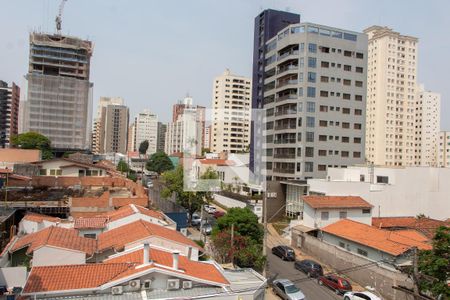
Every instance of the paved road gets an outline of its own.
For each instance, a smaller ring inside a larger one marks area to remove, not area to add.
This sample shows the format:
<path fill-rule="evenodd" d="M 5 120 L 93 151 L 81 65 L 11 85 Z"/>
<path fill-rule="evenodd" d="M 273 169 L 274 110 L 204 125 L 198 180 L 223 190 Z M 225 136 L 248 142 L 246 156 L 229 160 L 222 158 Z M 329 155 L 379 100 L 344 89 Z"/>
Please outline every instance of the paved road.
<path fill-rule="evenodd" d="M 304 274 L 294 268 L 294 262 L 287 262 L 282 260 L 278 257 L 272 254 L 270 249 L 268 249 L 268 268 L 267 277 L 269 278 L 274 274 L 278 273 L 277 279 L 283 278 L 283 279 L 287 278 L 294 282 L 299 289 L 305 294 L 307 300 L 325 300 L 340 299 L 342 300 L 342 296 L 338 296 L 331 290 L 325 287 L 319 286 L 316 280 L 310 279 Z"/>

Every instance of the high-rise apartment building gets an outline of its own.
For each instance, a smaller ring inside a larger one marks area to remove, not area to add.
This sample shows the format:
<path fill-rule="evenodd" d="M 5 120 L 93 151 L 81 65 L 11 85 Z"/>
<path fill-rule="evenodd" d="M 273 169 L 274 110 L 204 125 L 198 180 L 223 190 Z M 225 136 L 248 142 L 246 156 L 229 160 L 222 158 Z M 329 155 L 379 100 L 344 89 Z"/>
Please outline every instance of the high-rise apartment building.
<path fill-rule="evenodd" d="M 252 79 L 252 109 L 262 109 L 263 107 L 265 73 L 266 59 L 265 60 L 266 50 L 266 42 L 271 39 L 281 30 L 291 24 L 295 24 L 300 23 L 300 15 L 293 13 L 268 9 L 260 13 L 254 20 L 254 39 L 253 56 Z M 252 124 L 251 129 L 250 154 L 250 169 L 256 173 L 260 173 L 260 167 L 258 163 L 255 164 L 255 161 L 261 161 L 261 157 L 255 149 L 260 149 L 262 146 L 262 141 L 258 138 L 263 135 L 261 131 L 256 132 L 257 129 Z"/>
<path fill-rule="evenodd" d="M 101 118 L 102 129 L 100 133 L 100 153 L 119 153 L 126 154 L 127 152 L 128 125 L 129 119 L 129 110 L 127 106 L 121 105 L 106 105 L 108 106 L 102 107 Z"/>
<path fill-rule="evenodd" d="M 95 118 L 94 118 L 92 134 L 92 152 L 97 154 L 104 152 L 104 143 L 103 145 L 104 140 L 105 124 L 105 120 L 102 116 L 103 109 L 109 105 L 124 105 L 124 100 L 120 97 L 100 97 L 97 109 L 97 114 Z"/>
<path fill-rule="evenodd" d="M 367 161 L 376 165 L 399 166 L 410 166 L 415 165 L 415 132 L 415 124 L 417 84 L 418 39 L 414 37 L 403 35 L 387 27 L 373 26 L 363 31 L 368 35 L 368 67 L 366 133 L 366 157 Z"/>
<path fill-rule="evenodd" d="M 10 146 L 10 140 L 11 136 L 18 134 L 19 118 L 20 88 L 14 83 L 10 86 L 5 82 L 0 80 L 0 148 L 6 148 Z"/>
<path fill-rule="evenodd" d="M 134 122 L 129 125 L 128 132 L 127 151 L 137 151 L 136 146 L 136 127 L 135 122 Z"/>
<path fill-rule="evenodd" d="M 217 153 L 223 152 L 234 153 L 248 149 L 250 141 L 251 105 L 251 86 L 250 79 L 242 76 L 233 75 L 228 68 L 223 74 L 215 78 L 213 86 L 212 113 L 211 136 L 211 151 Z"/>
<path fill-rule="evenodd" d="M 69 36 L 47 34 L 34 32 L 30 34 L 29 72 L 26 76 L 28 84 L 23 130 L 39 132 L 51 139 L 52 147 L 63 150 L 68 149 L 89 149 L 91 136 L 92 100 L 92 88 L 93 84 L 89 82 L 90 68 L 90 61 L 93 50 L 92 42 Z"/>
<path fill-rule="evenodd" d="M 450 131 L 442 131 L 439 133 L 438 146 L 438 153 L 437 157 L 438 161 L 438 167 L 445 167 L 449 168 L 450 166 Z"/>
<path fill-rule="evenodd" d="M 158 127 L 158 115 L 154 114 L 149 111 L 145 110 L 144 112 L 138 114 L 135 120 L 135 138 L 134 149 L 138 150 L 140 145 L 143 141 L 147 140 L 149 144 L 146 155 L 151 155 L 157 151 Z"/>
<path fill-rule="evenodd" d="M 167 128 L 167 124 L 161 123 L 163 122 L 158 122 L 157 142 L 157 149 L 158 153 L 160 151 L 164 152 L 165 150 L 165 141 Z"/>
<path fill-rule="evenodd" d="M 205 132 L 203 144 L 205 149 L 210 149 L 211 151 L 211 139 L 212 125 L 209 125 L 205 127 Z"/>
<path fill-rule="evenodd" d="M 188 95 L 184 98 L 184 99 L 173 105 L 173 109 L 172 122 L 175 122 L 181 118 L 179 117 L 183 115 L 185 109 L 191 109 L 195 108 L 197 117 L 197 121 L 198 121 L 201 127 L 201 137 L 200 141 L 202 149 L 204 147 L 203 143 L 205 131 L 205 123 L 206 125 L 205 117 L 206 109 L 204 106 L 194 105 L 193 102 L 193 98 Z"/>
<path fill-rule="evenodd" d="M 265 120 L 263 136 L 265 142 L 260 151 L 265 158 L 266 178 L 270 180 L 302 179 L 314 177 L 324 178 L 328 167 L 343 167 L 364 162 L 367 50 L 367 36 L 361 33 L 310 23 L 302 23 L 287 26 L 265 44 L 264 99 Z"/>
<path fill-rule="evenodd" d="M 422 84 L 418 89 L 416 98 L 415 125 L 415 165 L 420 166 L 429 166 L 436 167 L 438 164 L 438 150 L 440 126 L 440 94 L 425 90 Z"/>

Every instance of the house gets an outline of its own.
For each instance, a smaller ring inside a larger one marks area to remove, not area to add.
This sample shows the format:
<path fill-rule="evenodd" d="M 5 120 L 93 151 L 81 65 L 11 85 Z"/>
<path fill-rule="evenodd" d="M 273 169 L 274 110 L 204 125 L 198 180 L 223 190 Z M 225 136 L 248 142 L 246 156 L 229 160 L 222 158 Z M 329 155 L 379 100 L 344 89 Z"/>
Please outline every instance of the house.
<path fill-rule="evenodd" d="M 373 206 L 359 196 L 330 196 L 310 195 L 308 196 L 301 196 L 304 203 L 302 225 L 314 229 L 326 226 L 342 219 L 350 219 L 364 224 L 371 225 L 372 216 L 371 211 Z"/>
<path fill-rule="evenodd" d="M 264 278 L 247 269 L 242 270 L 233 277 L 233 272 L 225 271 L 214 262 L 198 262 L 182 256 L 177 252 L 172 252 L 162 248 L 158 248 L 145 244 L 131 250 L 112 256 L 103 263 L 80 265 L 37 267 L 32 268 L 22 294 L 23 297 L 35 299 L 57 298 L 72 299 L 86 298 L 95 294 L 95 299 L 109 299 L 113 297 L 120 299 L 170 299 L 174 298 L 231 299 L 261 299 L 266 282 Z M 247 284 L 246 289 L 236 287 L 241 283 L 237 279 L 246 277 L 254 279 Z"/>
<path fill-rule="evenodd" d="M 4 168 L 13 169 L 15 164 L 19 164 L 30 163 L 42 160 L 41 151 L 36 149 L 26 149 L 8 148 L 0 149 L 0 168 Z"/>
<path fill-rule="evenodd" d="M 32 266 L 45 266 L 66 264 L 83 264 L 88 260 L 93 257 L 96 247 L 96 240 L 87 238 L 80 237 L 77 230 L 51 226 L 36 232 L 22 236 L 15 236 L 5 249 L 2 255 L 8 255 L 11 266 L 25 265 L 29 260 Z"/>
<path fill-rule="evenodd" d="M 437 229 L 442 226 L 449 227 L 450 225 L 450 221 L 442 221 L 433 219 L 426 217 L 419 217 L 407 216 L 405 217 L 377 217 L 372 218 L 372 225 L 379 228 L 398 232 L 401 231 L 406 231 L 413 230 L 419 232 L 430 240 L 433 239 Z"/>
<path fill-rule="evenodd" d="M 65 158 L 56 158 L 48 160 L 42 161 L 38 161 L 31 164 L 39 166 L 39 176 L 51 176 L 74 177 L 79 177 L 90 176 L 103 177 L 108 176 L 108 169 L 101 165 L 97 165 Z"/>
<path fill-rule="evenodd" d="M 421 250 L 431 250 L 432 246 L 427 243 L 427 239 L 422 235 L 414 231 L 406 233 L 402 232 L 397 232 L 380 229 L 376 227 L 347 219 L 342 220 L 321 228 L 321 238 L 323 242 L 345 249 L 351 253 L 365 257 L 373 261 L 383 262 L 395 265 L 411 264 L 411 250 L 415 247 Z"/>
<path fill-rule="evenodd" d="M 18 231 L 20 235 L 26 234 L 30 234 L 41 230 L 51 226 L 56 226 L 61 223 L 61 219 L 56 217 L 49 216 L 41 214 L 28 212 L 22 219 L 19 223 L 18 227 Z"/>

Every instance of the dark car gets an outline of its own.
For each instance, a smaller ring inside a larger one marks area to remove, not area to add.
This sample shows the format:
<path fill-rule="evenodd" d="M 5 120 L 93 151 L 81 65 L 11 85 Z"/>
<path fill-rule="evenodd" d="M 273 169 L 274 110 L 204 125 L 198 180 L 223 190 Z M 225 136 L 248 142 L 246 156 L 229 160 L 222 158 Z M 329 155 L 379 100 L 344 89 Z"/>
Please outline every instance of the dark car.
<path fill-rule="evenodd" d="M 341 277 L 334 275 L 326 275 L 318 278 L 318 281 L 319 285 L 323 285 L 328 287 L 335 291 L 337 295 L 338 294 L 343 294 L 349 291 L 352 291 L 352 287 L 350 283 L 345 279 Z"/>
<path fill-rule="evenodd" d="M 295 253 L 293 249 L 287 246 L 281 245 L 277 246 L 272 248 L 272 254 L 276 255 L 277 256 L 284 260 L 291 261 L 295 261 Z"/>
<path fill-rule="evenodd" d="M 217 210 L 213 213 L 213 216 L 217 219 L 225 215 L 225 212 Z"/>
<path fill-rule="evenodd" d="M 322 266 L 318 263 L 312 260 L 300 260 L 302 261 L 297 261 L 294 263 L 294 267 L 298 270 L 302 271 L 310 277 L 316 278 L 322 276 L 323 276 L 323 271 Z"/>

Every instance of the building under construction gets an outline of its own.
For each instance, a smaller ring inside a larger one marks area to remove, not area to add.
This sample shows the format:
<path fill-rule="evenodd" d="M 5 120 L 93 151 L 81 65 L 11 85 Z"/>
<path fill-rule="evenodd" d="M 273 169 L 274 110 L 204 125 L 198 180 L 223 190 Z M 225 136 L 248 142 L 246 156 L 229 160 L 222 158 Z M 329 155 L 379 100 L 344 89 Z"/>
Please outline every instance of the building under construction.
<path fill-rule="evenodd" d="M 30 36 L 29 71 L 26 77 L 28 85 L 26 106 L 24 110 L 23 131 L 35 131 L 47 136 L 51 141 L 53 148 L 62 150 L 77 149 L 83 150 L 90 148 L 92 107 L 92 90 L 93 84 L 89 82 L 90 68 L 90 60 L 93 50 L 92 42 L 74 37 L 66 36 L 59 34 L 49 34 L 33 32 Z"/>

